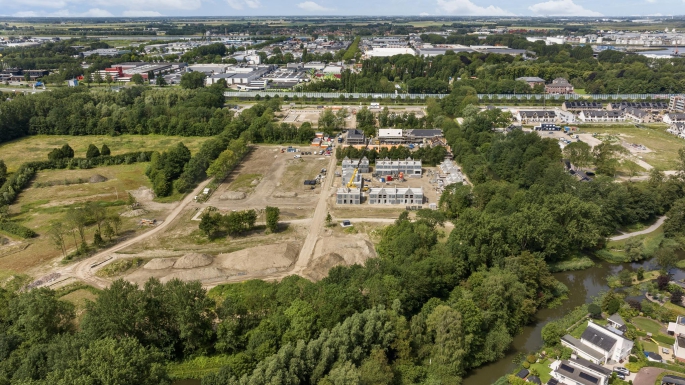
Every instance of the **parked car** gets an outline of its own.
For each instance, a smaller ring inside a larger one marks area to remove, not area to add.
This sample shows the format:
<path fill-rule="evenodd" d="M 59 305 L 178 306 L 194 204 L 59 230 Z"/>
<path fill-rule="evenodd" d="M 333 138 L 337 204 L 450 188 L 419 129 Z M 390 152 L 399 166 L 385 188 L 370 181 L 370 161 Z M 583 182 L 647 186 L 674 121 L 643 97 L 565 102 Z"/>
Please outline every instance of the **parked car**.
<path fill-rule="evenodd" d="M 614 372 L 616 373 L 616 377 L 622 380 L 625 380 L 626 376 L 626 375 L 622 374 L 624 373 Z"/>
<path fill-rule="evenodd" d="M 626 368 L 624 367 L 614 367 L 613 370 L 615 372 L 620 373 L 626 376 L 630 375 L 630 371 Z"/>

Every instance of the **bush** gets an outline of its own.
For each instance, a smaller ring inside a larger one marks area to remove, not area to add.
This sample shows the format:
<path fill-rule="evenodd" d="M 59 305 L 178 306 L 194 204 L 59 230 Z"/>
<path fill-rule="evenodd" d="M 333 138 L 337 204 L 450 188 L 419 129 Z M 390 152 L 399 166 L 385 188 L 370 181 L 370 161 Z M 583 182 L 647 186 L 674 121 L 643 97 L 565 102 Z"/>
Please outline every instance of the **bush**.
<path fill-rule="evenodd" d="M 634 356 L 630 355 L 632 356 L 629 356 L 628 360 L 630 361 L 628 362 L 638 362 L 638 359 Z"/>
<path fill-rule="evenodd" d="M 591 317 L 595 319 L 597 319 L 601 318 L 601 309 L 599 305 L 594 304 L 590 304 L 588 307 L 588 313 L 589 311 Z"/>
<path fill-rule="evenodd" d="M 522 365 L 525 369 L 529 369 L 530 367 L 530 363 L 528 361 L 524 361 Z"/>
<path fill-rule="evenodd" d="M 531 364 L 535 363 L 537 360 L 537 358 L 533 355 L 531 354 L 526 357 L 526 361 L 530 363 Z"/>
<path fill-rule="evenodd" d="M 4 231 L 11 234 L 24 238 L 31 238 L 37 235 L 33 230 L 13 222 L 9 222 L 5 221 L 6 222 L 0 222 L 0 230 Z"/>

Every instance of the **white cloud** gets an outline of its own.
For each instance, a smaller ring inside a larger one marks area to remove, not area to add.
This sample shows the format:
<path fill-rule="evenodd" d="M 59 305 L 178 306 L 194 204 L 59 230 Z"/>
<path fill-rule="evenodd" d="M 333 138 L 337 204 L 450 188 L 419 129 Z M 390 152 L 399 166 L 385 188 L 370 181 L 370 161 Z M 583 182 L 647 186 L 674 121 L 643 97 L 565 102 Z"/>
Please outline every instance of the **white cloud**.
<path fill-rule="evenodd" d="M 649 3 L 656 3 L 657 0 L 645 0 Z"/>
<path fill-rule="evenodd" d="M 75 16 L 82 17 L 113 17 L 114 15 L 110 12 L 106 10 L 98 8 L 93 8 L 86 11 L 86 12 L 75 15 Z"/>
<path fill-rule="evenodd" d="M 226 0 L 229 5 L 230 6 L 235 9 L 238 10 L 244 9 L 246 7 L 254 9 L 261 7 L 261 5 L 260 0 Z"/>
<path fill-rule="evenodd" d="M 423 12 L 418 15 L 422 17 L 429 16 L 430 16 L 430 14 L 426 12 Z"/>
<path fill-rule="evenodd" d="M 527 8 L 530 10 L 537 16 L 602 16 L 601 13 L 586 9 L 579 5 L 575 4 L 573 0 L 551 0 L 549 1 L 535 4 Z"/>
<path fill-rule="evenodd" d="M 23 5 L 28 7 L 55 8 L 62 8 L 67 5 L 67 1 L 63 0 L 49 1 L 51 0 L 27 0 L 22 2 Z M 21 14 L 33 12 L 36 11 L 23 11 L 17 13 Z M 15 5 L 17 4 L 12 4 Z"/>
<path fill-rule="evenodd" d="M 485 7 L 480 6 L 475 4 L 469 0 L 438 0 L 437 2 L 438 8 L 448 13 L 458 15 L 497 16 L 512 16 L 514 14 L 501 8 L 492 5 Z"/>
<path fill-rule="evenodd" d="M 23 11 L 13 14 L 14 17 L 36 17 L 39 15 L 34 11 Z"/>
<path fill-rule="evenodd" d="M 134 10 L 128 10 L 123 12 L 122 11 L 122 16 L 127 17 L 154 17 L 163 16 L 162 14 L 156 11 Z"/>
<path fill-rule="evenodd" d="M 317 3 L 313 1 L 307 1 L 297 4 L 297 7 L 308 12 L 327 12 L 332 10 L 334 9 L 324 7 Z"/>
<path fill-rule="evenodd" d="M 194 10 L 199 9 L 202 5 L 202 0 L 148 0 L 144 1 L 136 0 L 121 0 L 114 4 L 111 0 L 91 0 L 89 4 L 105 7 L 120 6 L 131 11 L 140 11 L 146 9 L 163 9 Z M 61 0 L 65 1 L 77 2 L 81 0 Z M 44 0 L 28 0 L 31 1 L 46 1 Z"/>

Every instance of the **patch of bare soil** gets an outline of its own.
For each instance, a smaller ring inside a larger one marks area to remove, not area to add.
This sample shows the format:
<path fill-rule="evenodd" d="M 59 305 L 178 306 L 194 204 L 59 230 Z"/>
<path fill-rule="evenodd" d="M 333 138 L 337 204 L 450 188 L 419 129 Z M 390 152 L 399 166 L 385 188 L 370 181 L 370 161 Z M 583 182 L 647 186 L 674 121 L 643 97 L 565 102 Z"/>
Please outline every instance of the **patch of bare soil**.
<path fill-rule="evenodd" d="M 123 217 L 134 217 L 141 216 L 147 213 L 147 211 L 143 209 L 134 209 L 136 210 L 132 210 L 119 214 Z"/>
<path fill-rule="evenodd" d="M 152 201 L 155 197 L 154 193 L 151 189 L 147 187 L 141 186 L 141 187 L 135 190 L 130 190 L 126 192 L 130 193 L 138 202 L 143 203 Z"/>
<path fill-rule="evenodd" d="M 328 271 L 333 267 L 340 265 L 351 265 L 358 264 L 363 265 L 370 258 L 375 258 L 377 255 L 373 245 L 363 234 L 351 234 L 342 236 L 338 235 L 334 236 L 327 236 L 319 239 L 316 244 L 313 255 L 315 256 L 303 272 L 304 275 L 311 279 L 316 280 L 322 279 L 328 275 Z"/>
<path fill-rule="evenodd" d="M 296 246 L 290 243 L 281 243 L 272 245 L 260 246 L 226 254 L 219 254 L 215 259 L 217 265 L 223 268 L 252 273 L 262 273 L 266 274 L 275 272 L 291 266 L 298 259 L 299 250 Z"/>
<path fill-rule="evenodd" d="M 298 196 L 299 195 L 295 192 L 277 192 L 272 195 L 273 198 L 294 198 Z"/>
<path fill-rule="evenodd" d="M 153 270 L 158 270 L 167 269 L 173 267 L 177 259 L 175 258 L 157 258 L 150 260 L 145 266 L 144 264 L 144 269 Z"/>
<path fill-rule="evenodd" d="M 211 264 L 214 260 L 211 255 L 195 253 L 191 253 L 185 255 L 177 260 L 172 266 L 176 269 L 189 269 L 203 267 Z"/>
<path fill-rule="evenodd" d="M 246 194 L 243 192 L 227 192 L 219 196 L 220 201 L 221 200 L 241 200 L 246 198 Z"/>

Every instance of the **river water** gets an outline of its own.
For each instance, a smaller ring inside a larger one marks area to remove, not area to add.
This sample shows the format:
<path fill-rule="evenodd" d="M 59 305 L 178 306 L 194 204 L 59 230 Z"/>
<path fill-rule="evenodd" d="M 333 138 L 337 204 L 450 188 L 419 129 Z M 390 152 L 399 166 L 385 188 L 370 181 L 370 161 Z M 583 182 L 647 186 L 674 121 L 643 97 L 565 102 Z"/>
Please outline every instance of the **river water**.
<path fill-rule="evenodd" d="M 597 261 L 595 266 L 586 270 L 555 273 L 554 277 L 569 287 L 569 298 L 558 307 L 553 309 L 542 309 L 537 313 L 535 322 L 525 327 L 522 333 L 514 338 L 510 351 L 501 359 L 493 363 L 475 369 L 463 380 L 463 385 L 480 385 L 491 384 L 501 377 L 517 368 L 513 361 L 517 354 L 534 352 L 540 349 L 543 344 L 541 333 L 542 328 L 549 322 L 560 318 L 576 307 L 585 303 L 589 303 L 594 296 L 601 292 L 609 290 L 606 278 L 619 272 L 624 269 L 635 271 L 640 267 L 650 270 L 656 269 L 655 263 L 651 260 L 638 263 L 612 264 Z M 676 280 L 685 278 L 685 271 L 678 269 L 674 269 L 670 272 Z"/>

